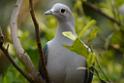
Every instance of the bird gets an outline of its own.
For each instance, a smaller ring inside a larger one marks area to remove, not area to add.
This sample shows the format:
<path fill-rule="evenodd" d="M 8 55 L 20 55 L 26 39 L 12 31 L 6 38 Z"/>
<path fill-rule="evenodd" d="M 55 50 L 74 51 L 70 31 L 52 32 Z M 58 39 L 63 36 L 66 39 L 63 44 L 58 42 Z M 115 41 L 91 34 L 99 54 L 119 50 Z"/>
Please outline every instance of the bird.
<path fill-rule="evenodd" d="M 72 45 L 74 41 L 64 36 L 62 33 L 67 31 L 71 32 L 74 36 L 77 36 L 75 29 L 74 17 L 73 17 L 71 9 L 66 5 L 62 3 L 55 3 L 52 7 L 52 8 L 46 11 L 45 14 L 46 15 L 50 15 L 54 16 L 57 20 L 58 24 L 57 30 L 55 36 L 52 40 L 48 41 L 44 48 L 44 52 L 46 59 L 46 66 L 51 83 L 91 83 L 91 81 L 93 76 L 94 75 L 90 74 L 90 79 L 88 78 L 89 81 L 86 82 L 87 78 L 87 71 L 86 69 L 80 70 L 77 69 L 80 67 L 86 67 L 86 61 L 85 57 L 77 54 L 64 47 L 64 45 Z M 42 66 L 43 65 L 39 64 L 39 71 L 41 75 L 42 73 Z"/>

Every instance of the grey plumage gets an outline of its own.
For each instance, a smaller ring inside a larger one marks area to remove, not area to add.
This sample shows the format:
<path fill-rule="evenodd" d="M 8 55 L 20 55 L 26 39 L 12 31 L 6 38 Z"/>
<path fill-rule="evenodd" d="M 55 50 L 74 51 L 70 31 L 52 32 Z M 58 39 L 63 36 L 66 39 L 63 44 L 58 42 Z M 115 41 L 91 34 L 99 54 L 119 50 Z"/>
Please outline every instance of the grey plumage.
<path fill-rule="evenodd" d="M 51 9 L 44 13 L 47 15 L 52 15 L 56 17 L 58 21 L 59 24 L 56 35 L 51 41 L 48 41 L 44 51 L 47 59 L 47 63 L 46 65 L 50 79 L 52 82 L 53 83 L 86 83 L 85 80 L 87 76 L 86 75 L 86 70 L 79 70 L 76 68 L 81 67 L 86 67 L 86 61 L 84 57 L 76 54 L 76 53 L 73 52 L 64 47 L 64 45 L 72 45 L 73 41 L 70 39 L 69 39 L 62 35 L 62 32 L 67 31 L 71 31 L 73 35 L 77 36 L 74 28 L 74 20 L 70 8 L 65 5 L 60 3 L 56 3 Z M 40 70 L 40 71 L 42 75 L 42 70 Z M 41 65 L 40 63 L 40 67 L 42 67 Z"/>

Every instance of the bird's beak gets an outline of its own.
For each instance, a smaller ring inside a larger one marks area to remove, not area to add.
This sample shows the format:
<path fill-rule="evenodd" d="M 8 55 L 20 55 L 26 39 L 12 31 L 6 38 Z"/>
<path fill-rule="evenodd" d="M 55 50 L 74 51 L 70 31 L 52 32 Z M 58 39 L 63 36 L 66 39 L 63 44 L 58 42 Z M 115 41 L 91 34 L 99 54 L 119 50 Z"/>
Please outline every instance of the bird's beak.
<path fill-rule="evenodd" d="M 43 14 L 48 15 L 52 15 L 53 13 L 53 11 L 51 9 L 47 11 Z"/>

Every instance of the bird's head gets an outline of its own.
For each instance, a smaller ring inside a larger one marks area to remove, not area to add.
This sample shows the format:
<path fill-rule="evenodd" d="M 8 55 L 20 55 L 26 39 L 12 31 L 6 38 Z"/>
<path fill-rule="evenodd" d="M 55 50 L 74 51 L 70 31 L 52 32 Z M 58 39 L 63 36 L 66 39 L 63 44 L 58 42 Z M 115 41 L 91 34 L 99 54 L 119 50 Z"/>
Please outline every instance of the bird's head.
<path fill-rule="evenodd" d="M 53 5 L 53 7 L 49 10 L 45 12 L 45 15 L 52 15 L 56 17 L 58 19 L 56 20 L 63 21 L 67 21 L 72 20 L 73 16 L 72 18 L 72 13 L 69 7 L 65 5 L 60 3 L 57 3 Z"/>

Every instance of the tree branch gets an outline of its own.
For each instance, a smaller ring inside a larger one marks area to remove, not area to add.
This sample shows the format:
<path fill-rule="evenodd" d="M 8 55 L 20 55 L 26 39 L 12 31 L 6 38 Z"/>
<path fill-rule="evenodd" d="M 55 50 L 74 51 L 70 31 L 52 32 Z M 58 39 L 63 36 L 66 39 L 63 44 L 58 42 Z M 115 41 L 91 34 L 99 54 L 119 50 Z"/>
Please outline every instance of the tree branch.
<path fill-rule="evenodd" d="M 100 14 L 101 15 L 105 17 L 111 21 L 115 23 L 120 26 L 122 25 L 122 24 L 113 18 L 104 13 L 98 8 L 96 6 L 85 1 L 81 2 L 84 4 L 82 5 L 85 5 L 95 12 Z"/>
<path fill-rule="evenodd" d="M 27 53 L 26 53 L 22 47 L 22 46 L 19 39 L 17 34 L 18 30 L 17 31 L 18 27 L 17 25 L 18 23 L 17 22 L 19 13 L 20 11 L 20 9 L 22 5 L 23 0 L 17 0 L 16 4 L 11 15 L 10 23 L 11 29 L 11 35 L 13 42 L 15 48 L 18 55 L 18 57 L 22 62 L 25 66 L 27 70 L 26 70 L 29 74 L 29 75 L 33 81 L 34 80 L 36 81 L 33 83 L 43 83 L 43 81 L 40 77 L 39 75 L 38 77 L 39 73 L 39 72 L 36 71 L 32 62 L 30 58 Z"/>
<path fill-rule="evenodd" d="M 25 75 L 27 74 L 20 68 L 18 66 L 13 60 L 10 56 L 8 52 L 9 45 L 8 45 L 6 50 L 3 46 L 4 42 L 4 38 L 1 28 L 0 29 L 0 48 L 4 54 L 7 58 L 18 71 L 31 83 L 34 81 L 27 76 L 29 75 Z"/>
<path fill-rule="evenodd" d="M 40 42 L 40 36 L 39 25 L 36 19 L 34 11 L 33 6 L 32 0 L 29 0 L 30 6 L 30 13 L 35 27 L 36 40 L 38 49 L 40 56 L 40 58 L 42 66 L 43 71 L 42 71 L 45 77 L 46 81 L 46 83 L 50 83 L 48 74 L 45 63 L 45 57 L 43 51 L 42 46 Z"/>
<path fill-rule="evenodd" d="M 33 83 L 33 80 L 20 68 L 18 66 L 13 60 L 10 56 L 8 52 L 8 47 L 6 50 L 3 46 L 1 47 L 0 48 L 6 56 L 8 59 L 12 64 L 20 73 L 21 74 L 31 83 Z"/>

